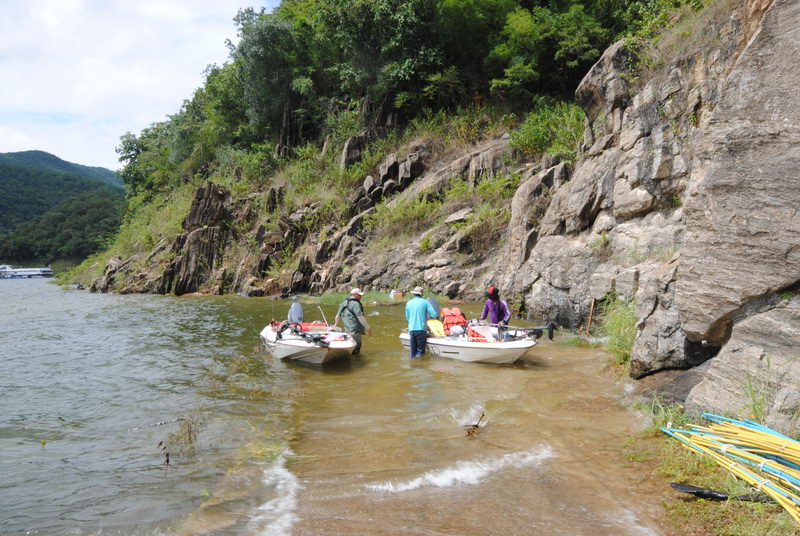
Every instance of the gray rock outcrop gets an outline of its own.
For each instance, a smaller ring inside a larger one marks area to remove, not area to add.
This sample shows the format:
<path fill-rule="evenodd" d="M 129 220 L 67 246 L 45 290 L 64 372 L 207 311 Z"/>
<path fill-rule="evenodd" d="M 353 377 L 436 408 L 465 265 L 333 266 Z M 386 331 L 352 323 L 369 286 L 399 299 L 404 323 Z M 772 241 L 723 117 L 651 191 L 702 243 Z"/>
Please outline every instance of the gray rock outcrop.
<path fill-rule="evenodd" d="M 682 327 L 692 339 L 719 345 L 728 339 L 735 316 L 749 303 L 762 296 L 789 286 L 800 280 L 800 91 L 800 74 L 795 63 L 800 51 L 800 3 L 789 0 L 776 0 L 765 15 L 762 26 L 750 42 L 723 84 L 720 100 L 703 132 L 686 197 L 684 212 L 687 232 L 682 255 L 676 298 Z"/>
<path fill-rule="evenodd" d="M 228 206 L 230 196 L 228 190 L 210 182 L 198 189 L 190 211 L 183 223 L 186 232 L 176 238 L 171 248 L 174 258 L 166 267 L 160 281 L 159 292 L 179 295 L 197 291 L 209 278 L 214 272 L 228 234 L 225 223 L 230 216 Z"/>
<path fill-rule="evenodd" d="M 341 170 L 345 169 L 349 166 L 361 159 L 363 151 L 368 139 L 368 132 L 363 132 L 361 133 L 350 137 L 345 141 L 339 161 L 339 165 Z"/>

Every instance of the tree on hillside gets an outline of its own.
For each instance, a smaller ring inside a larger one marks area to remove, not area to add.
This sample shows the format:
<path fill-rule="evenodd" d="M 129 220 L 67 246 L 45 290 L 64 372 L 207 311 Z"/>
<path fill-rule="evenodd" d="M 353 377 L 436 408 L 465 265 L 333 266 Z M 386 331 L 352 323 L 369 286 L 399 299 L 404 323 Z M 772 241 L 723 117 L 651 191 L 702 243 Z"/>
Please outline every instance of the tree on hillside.
<path fill-rule="evenodd" d="M 611 41 L 624 32 L 657 26 L 671 6 L 700 0 L 362 0 L 285 0 L 272 12 L 244 8 L 235 18 L 240 42 L 230 45 L 230 63 L 208 67 L 205 82 L 170 120 L 154 124 L 137 135 L 125 133 L 117 150 L 125 166 L 122 173 L 131 197 L 166 190 L 214 166 L 219 154 L 260 154 L 269 146 L 279 158 L 310 141 L 319 143 L 343 117 L 356 113 L 363 129 L 400 127 L 426 111 L 451 110 L 472 103 L 473 93 L 478 92 L 482 102 L 519 114 L 530 110 L 541 94 L 569 101 L 581 77 Z"/>

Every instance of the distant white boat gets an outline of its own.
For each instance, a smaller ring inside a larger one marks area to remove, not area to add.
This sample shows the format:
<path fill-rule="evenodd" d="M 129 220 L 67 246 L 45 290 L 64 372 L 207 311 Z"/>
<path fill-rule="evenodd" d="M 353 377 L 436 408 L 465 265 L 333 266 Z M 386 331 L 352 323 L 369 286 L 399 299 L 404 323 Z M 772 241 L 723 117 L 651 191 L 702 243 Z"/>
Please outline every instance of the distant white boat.
<path fill-rule="evenodd" d="M 53 277 L 53 270 L 49 268 L 13 268 L 8 265 L 0 265 L 0 278 L 26 278 L 49 277 Z"/>

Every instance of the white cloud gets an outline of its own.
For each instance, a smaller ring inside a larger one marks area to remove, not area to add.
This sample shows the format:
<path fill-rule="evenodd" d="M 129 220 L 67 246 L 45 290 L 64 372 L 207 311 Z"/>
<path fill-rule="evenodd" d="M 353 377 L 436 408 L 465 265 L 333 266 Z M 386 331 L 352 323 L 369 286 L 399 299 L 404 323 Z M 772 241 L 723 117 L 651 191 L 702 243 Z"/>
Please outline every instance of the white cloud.
<path fill-rule="evenodd" d="M 114 148 L 125 131 L 138 132 L 150 124 L 178 111 L 181 105 L 203 81 L 203 70 L 211 63 L 220 64 L 227 60 L 226 39 L 235 40 L 236 29 L 232 20 L 239 9 L 253 5 L 271 10 L 278 0 L 117 0 L 99 1 L 77 0 L 0 0 L 0 138 L 0 152 L 41 149 L 73 162 L 115 168 L 119 166 Z"/>

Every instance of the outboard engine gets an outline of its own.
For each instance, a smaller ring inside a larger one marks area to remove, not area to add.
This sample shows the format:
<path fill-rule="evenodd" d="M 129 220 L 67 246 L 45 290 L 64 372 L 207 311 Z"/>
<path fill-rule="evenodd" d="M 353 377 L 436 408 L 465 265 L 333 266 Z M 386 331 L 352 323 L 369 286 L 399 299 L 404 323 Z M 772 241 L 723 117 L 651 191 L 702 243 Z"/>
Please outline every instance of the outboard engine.
<path fill-rule="evenodd" d="M 302 306 L 299 302 L 293 302 L 289 309 L 288 316 L 288 322 L 291 324 L 299 324 L 303 323 L 304 319 L 304 312 Z"/>
<path fill-rule="evenodd" d="M 441 317 L 441 310 L 439 305 L 436 299 L 432 297 L 427 299 L 427 300 L 436 312 L 437 318 Z"/>

